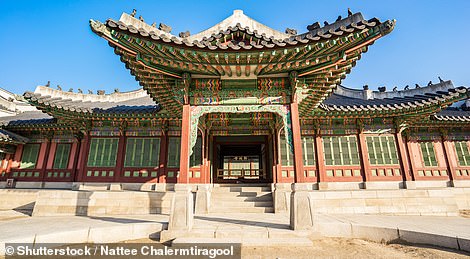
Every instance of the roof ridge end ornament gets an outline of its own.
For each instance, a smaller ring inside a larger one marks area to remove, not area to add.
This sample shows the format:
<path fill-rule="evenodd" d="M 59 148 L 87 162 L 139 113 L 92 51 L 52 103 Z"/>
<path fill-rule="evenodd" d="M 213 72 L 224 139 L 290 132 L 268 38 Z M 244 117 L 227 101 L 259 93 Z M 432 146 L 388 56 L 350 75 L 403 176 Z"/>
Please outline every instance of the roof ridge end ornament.
<path fill-rule="evenodd" d="M 382 35 L 386 35 L 390 33 L 394 28 L 396 24 L 396 20 L 394 19 L 392 20 L 388 20 L 380 24 L 379 27 L 380 32 Z"/>
<path fill-rule="evenodd" d="M 96 21 L 92 19 L 89 20 L 89 21 L 91 29 L 96 33 L 104 34 L 107 30 L 106 29 L 106 25 L 100 22 L 101 21 Z"/>

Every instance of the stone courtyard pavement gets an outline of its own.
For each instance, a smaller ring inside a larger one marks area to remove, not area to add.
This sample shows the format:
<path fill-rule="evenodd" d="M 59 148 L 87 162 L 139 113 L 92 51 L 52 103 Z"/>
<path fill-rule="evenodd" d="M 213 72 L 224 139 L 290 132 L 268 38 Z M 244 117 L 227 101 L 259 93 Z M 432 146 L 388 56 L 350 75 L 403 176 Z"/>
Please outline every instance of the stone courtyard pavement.
<path fill-rule="evenodd" d="M 316 219 L 319 223 L 314 230 L 306 231 L 293 231 L 289 229 L 289 218 L 287 214 L 256 213 L 234 214 L 223 214 L 195 215 L 193 230 L 186 235 L 175 239 L 175 243 L 183 243 L 234 242 L 249 246 L 255 246 L 264 245 L 268 246 L 277 245 L 307 246 L 311 245 L 311 237 L 327 236 L 332 237 L 361 238 L 379 242 L 387 242 L 399 239 L 412 243 L 434 245 L 466 251 L 470 251 L 470 219 L 461 217 L 411 216 L 361 215 L 318 215 Z M 91 217 L 75 216 L 53 217 L 31 217 L 3 211 L 0 215 L 0 247 L 9 242 L 44 243 L 82 243 L 89 242 L 98 243 L 115 242 L 153 237 L 158 238 L 160 232 L 167 227 L 168 215 L 117 216 L 107 217 Z"/>

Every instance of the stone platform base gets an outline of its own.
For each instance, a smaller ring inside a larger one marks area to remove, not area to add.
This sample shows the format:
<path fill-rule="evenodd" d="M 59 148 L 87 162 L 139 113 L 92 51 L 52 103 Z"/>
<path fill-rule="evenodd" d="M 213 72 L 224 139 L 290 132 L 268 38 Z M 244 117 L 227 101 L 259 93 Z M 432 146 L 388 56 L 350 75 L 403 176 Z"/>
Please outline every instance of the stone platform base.
<path fill-rule="evenodd" d="M 36 202 L 39 190 L 29 189 L 22 190 L 18 189 L 0 189 L 0 210 L 27 210 L 32 211 Z"/>
<path fill-rule="evenodd" d="M 318 214 L 377 214 L 400 215 L 424 215 L 447 216 L 457 216 L 460 210 L 466 210 L 470 209 L 470 188 L 443 187 L 445 188 L 406 189 L 372 190 L 368 189 L 356 190 L 314 190 L 312 187 L 308 192 L 310 202 L 308 206 L 304 206 L 306 210 L 310 211 L 311 215 Z M 291 206 L 291 192 L 287 186 L 291 184 L 276 184 L 274 192 L 274 205 L 276 213 L 288 213 Z"/>
<path fill-rule="evenodd" d="M 38 192 L 35 207 L 34 205 L 33 216 L 47 216 L 70 215 L 94 216 L 113 215 L 130 215 L 153 214 L 169 213 L 173 192 L 146 192 L 124 191 L 77 191 L 55 190 L 42 190 Z"/>

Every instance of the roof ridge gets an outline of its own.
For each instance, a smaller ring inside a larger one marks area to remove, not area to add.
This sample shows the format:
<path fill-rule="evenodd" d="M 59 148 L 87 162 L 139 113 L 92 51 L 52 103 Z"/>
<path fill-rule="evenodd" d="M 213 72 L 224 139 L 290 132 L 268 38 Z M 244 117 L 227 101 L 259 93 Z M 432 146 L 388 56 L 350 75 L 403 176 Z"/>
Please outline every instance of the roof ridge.
<path fill-rule="evenodd" d="M 217 34 L 221 31 L 226 31 L 230 27 L 239 27 L 244 28 L 248 27 L 252 31 L 257 31 L 260 35 L 264 33 L 267 37 L 271 36 L 277 39 L 284 39 L 289 38 L 289 35 L 265 25 L 248 16 L 244 14 L 243 10 L 234 10 L 232 15 L 231 15 L 215 25 L 207 29 L 190 36 L 187 39 L 191 42 L 195 40 L 201 40 L 205 37 L 208 38 L 212 36 L 213 34 Z"/>
<path fill-rule="evenodd" d="M 38 95 L 45 96 L 50 96 L 50 98 L 56 98 L 69 99 L 73 101 L 80 101 L 87 102 L 85 101 L 98 102 L 120 102 L 130 100 L 141 97 L 148 96 L 147 92 L 142 88 L 136 90 L 125 92 L 116 92 L 109 94 L 101 94 L 103 95 L 95 94 L 87 94 L 81 93 L 69 92 L 58 90 L 45 86 L 38 86 L 34 92 L 27 92 L 23 95 L 28 96 Z"/>
<path fill-rule="evenodd" d="M 381 99 L 390 99 L 400 97 L 402 98 L 407 97 L 412 97 L 420 95 L 433 94 L 440 91 L 447 92 L 452 89 L 456 89 L 453 84 L 451 80 L 446 81 L 442 80 L 440 82 L 417 88 L 403 90 L 391 91 L 387 91 L 383 92 L 366 89 L 356 89 L 343 86 L 339 84 L 334 91 L 335 94 L 339 95 L 353 98 L 357 98 L 366 100 Z"/>

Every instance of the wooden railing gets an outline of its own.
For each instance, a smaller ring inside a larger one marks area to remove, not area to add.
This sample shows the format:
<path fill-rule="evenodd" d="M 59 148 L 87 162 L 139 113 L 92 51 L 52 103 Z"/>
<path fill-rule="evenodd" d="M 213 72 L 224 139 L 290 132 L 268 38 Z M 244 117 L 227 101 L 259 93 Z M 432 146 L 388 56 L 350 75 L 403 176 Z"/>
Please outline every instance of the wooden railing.
<path fill-rule="evenodd" d="M 249 179 L 265 179 L 265 173 L 263 169 L 218 169 L 217 174 L 217 178 L 222 179 L 238 179 L 242 178 Z"/>

